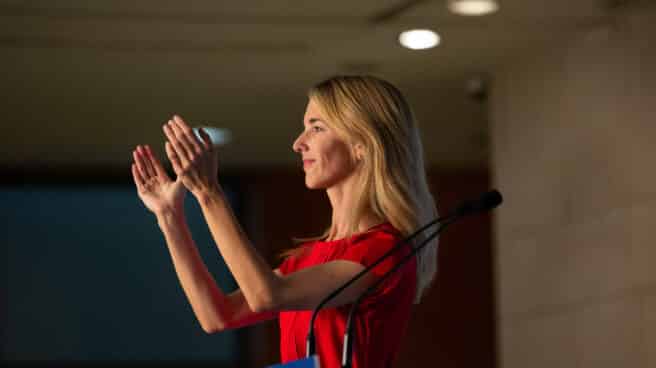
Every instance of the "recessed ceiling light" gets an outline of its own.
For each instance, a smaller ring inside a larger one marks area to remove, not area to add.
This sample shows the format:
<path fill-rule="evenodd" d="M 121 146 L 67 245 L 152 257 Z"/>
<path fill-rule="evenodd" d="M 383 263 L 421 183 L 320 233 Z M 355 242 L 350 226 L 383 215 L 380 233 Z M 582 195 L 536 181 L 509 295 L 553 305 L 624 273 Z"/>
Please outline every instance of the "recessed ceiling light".
<path fill-rule="evenodd" d="M 399 36 L 399 41 L 401 45 L 407 48 L 415 50 L 419 50 L 432 48 L 436 46 L 440 43 L 440 38 L 438 34 L 433 31 L 426 29 L 415 29 L 402 32 Z"/>
<path fill-rule="evenodd" d="M 216 146 L 224 145 L 230 142 L 232 135 L 230 131 L 226 129 L 212 127 L 206 126 L 200 127 L 194 127 L 193 130 L 198 139 L 202 141 L 202 138 L 200 137 L 198 129 L 201 128 L 206 132 L 207 132 L 211 140 L 213 145 Z"/>
<path fill-rule="evenodd" d="M 498 10 L 499 6 L 496 0 L 448 0 L 447 5 L 449 9 L 456 14 L 476 16 L 488 14 L 492 13 Z"/>

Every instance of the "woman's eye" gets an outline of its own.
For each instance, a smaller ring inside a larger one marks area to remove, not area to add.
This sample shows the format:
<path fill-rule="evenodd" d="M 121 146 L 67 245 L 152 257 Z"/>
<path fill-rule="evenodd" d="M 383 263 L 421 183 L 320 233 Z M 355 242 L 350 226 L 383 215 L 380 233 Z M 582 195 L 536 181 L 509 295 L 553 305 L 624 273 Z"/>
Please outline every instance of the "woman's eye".
<path fill-rule="evenodd" d="M 323 128 L 318 126 L 313 126 L 312 129 L 313 132 L 319 132 L 323 130 Z"/>

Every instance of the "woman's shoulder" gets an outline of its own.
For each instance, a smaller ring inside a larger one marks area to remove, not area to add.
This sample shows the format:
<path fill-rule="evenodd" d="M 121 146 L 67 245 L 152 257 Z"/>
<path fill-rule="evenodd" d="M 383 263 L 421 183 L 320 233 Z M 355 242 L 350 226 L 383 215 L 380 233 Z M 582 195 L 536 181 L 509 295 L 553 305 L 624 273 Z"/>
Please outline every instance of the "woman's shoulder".
<path fill-rule="evenodd" d="M 366 267 L 372 266 L 374 263 L 383 262 L 372 270 L 375 275 L 381 276 L 393 268 L 396 264 L 400 262 L 408 252 L 408 248 L 402 251 L 392 251 L 399 243 L 403 237 L 399 230 L 389 223 L 383 223 L 373 227 L 368 230 L 353 237 L 349 243 L 343 248 L 339 258 L 346 259 L 360 263 Z"/>

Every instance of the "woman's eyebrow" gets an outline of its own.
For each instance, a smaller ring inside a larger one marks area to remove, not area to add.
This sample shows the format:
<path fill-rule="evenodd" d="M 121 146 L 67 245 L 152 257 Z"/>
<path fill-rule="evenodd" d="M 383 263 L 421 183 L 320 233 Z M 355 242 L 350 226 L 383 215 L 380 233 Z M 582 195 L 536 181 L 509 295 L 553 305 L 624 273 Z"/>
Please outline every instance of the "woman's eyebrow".
<path fill-rule="evenodd" d="M 318 118 L 312 118 L 308 119 L 308 121 L 311 125 L 312 124 L 316 122 L 322 122 L 324 121 Z"/>

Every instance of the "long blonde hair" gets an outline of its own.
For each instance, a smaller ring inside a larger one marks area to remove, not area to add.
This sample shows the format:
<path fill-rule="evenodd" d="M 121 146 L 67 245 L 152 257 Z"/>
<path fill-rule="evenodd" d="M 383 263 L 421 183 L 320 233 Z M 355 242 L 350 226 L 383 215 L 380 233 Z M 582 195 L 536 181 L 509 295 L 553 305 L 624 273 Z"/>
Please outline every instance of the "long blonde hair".
<path fill-rule="evenodd" d="M 337 76 L 320 82 L 308 91 L 308 98 L 318 105 L 328 124 L 340 138 L 351 144 L 360 143 L 365 147 L 358 174 L 359 182 L 353 194 L 355 206 L 348 221 L 347 237 L 357 233 L 360 220 L 366 212 L 370 211 L 379 218 L 386 220 L 404 236 L 411 234 L 423 225 L 437 216 L 436 206 L 427 184 L 421 140 L 412 110 L 399 90 L 389 82 L 370 76 Z M 418 304 L 424 292 L 430 285 L 435 276 L 437 265 L 437 239 L 417 253 L 417 288 L 414 302 Z M 321 236 L 301 240 L 326 239 L 336 231 L 333 223 Z M 419 244 L 426 237 L 421 233 L 416 239 L 415 244 Z"/>

